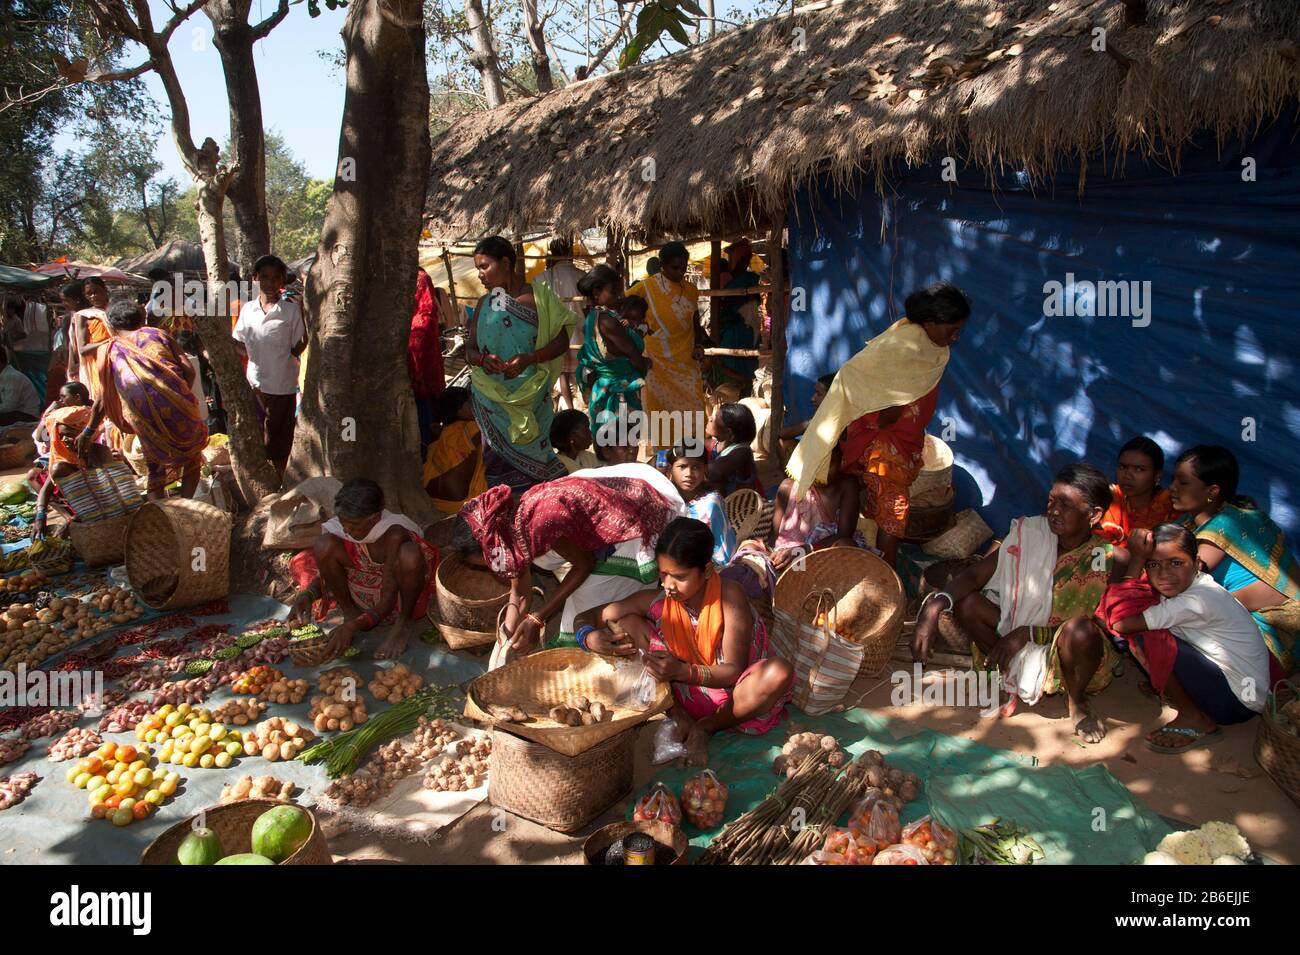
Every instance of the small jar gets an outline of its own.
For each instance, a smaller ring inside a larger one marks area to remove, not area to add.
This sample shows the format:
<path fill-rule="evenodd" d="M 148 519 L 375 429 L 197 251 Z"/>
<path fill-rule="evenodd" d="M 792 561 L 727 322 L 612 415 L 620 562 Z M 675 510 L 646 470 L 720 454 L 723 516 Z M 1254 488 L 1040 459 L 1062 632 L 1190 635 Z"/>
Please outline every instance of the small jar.
<path fill-rule="evenodd" d="M 653 866 L 655 862 L 655 842 L 649 835 L 639 832 L 634 832 L 626 837 L 624 841 L 624 865 L 648 865 Z"/>

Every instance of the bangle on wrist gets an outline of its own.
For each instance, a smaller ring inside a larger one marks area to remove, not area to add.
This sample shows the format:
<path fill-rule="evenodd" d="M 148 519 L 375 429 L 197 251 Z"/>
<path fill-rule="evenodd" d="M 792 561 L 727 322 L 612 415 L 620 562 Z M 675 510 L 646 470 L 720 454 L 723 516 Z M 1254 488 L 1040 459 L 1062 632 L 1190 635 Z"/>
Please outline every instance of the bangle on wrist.
<path fill-rule="evenodd" d="M 585 651 L 589 650 L 586 642 L 590 634 L 594 632 L 595 628 L 589 625 L 582 625 L 577 628 L 575 635 L 575 639 L 578 647 Z"/>
<path fill-rule="evenodd" d="M 534 613 L 530 612 L 525 614 L 525 618 L 533 622 L 541 629 L 545 629 L 546 621 Z"/>
<path fill-rule="evenodd" d="M 938 598 L 944 598 L 947 602 L 947 607 L 940 613 L 948 613 L 953 610 L 955 603 L 951 595 L 945 591 L 938 591 L 930 594 L 925 597 L 920 608 L 924 610 L 927 604 L 933 599 Z"/>

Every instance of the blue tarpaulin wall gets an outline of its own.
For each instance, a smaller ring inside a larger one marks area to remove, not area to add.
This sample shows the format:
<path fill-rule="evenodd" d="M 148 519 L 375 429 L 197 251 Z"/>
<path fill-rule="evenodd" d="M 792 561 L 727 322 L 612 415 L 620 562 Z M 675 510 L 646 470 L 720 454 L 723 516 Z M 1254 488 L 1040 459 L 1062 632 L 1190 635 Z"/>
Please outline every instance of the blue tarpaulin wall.
<path fill-rule="evenodd" d="M 901 314 L 907 292 L 940 279 L 954 282 L 968 294 L 974 314 L 952 354 L 930 432 L 952 438 L 958 507 L 975 506 L 999 535 L 1013 516 L 1042 512 L 1051 475 L 1063 464 L 1085 458 L 1112 475 L 1119 447 L 1137 433 L 1152 436 L 1168 454 L 1166 482 L 1176 453 L 1198 443 L 1223 444 L 1234 451 L 1242 467 L 1242 491 L 1255 497 L 1293 537 L 1300 529 L 1300 378 L 1300 180 L 1295 126 L 1278 122 L 1245 141 L 1218 147 L 1210 139 L 1184 148 L 1178 172 L 1131 154 L 1117 175 L 1115 157 L 1090 162 L 1084 194 L 1078 195 L 1078 167 L 1032 192 L 1024 176 L 989 177 L 957 166 L 957 185 L 942 180 L 940 164 L 897 173 L 883 198 L 866 179 L 850 191 L 822 180 L 802 189 L 790 214 L 791 286 L 806 291 L 805 310 L 790 312 L 786 384 L 787 421 L 807 418 L 813 381 L 840 365 Z M 1087 312 L 1085 281 L 1149 282 L 1149 312 L 1144 316 L 1048 316 L 1044 283 L 1065 283 L 1073 272 L 1075 312 Z"/>

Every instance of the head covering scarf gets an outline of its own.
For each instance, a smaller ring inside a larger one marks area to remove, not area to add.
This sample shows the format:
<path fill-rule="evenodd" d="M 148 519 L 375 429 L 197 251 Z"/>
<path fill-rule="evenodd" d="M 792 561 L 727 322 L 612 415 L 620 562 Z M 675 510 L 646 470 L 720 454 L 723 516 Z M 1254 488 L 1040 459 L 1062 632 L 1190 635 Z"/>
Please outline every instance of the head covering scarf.
<path fill-rule="evenodd" d="M 518 502 L 507 485 L 496 485 L 465 504 L 460 513 L 479 542 L 484 556 L 493 572 L 509 578 L 518 577 L 523 567 L 531 560 L 521 548 L 513 524 Z"/>

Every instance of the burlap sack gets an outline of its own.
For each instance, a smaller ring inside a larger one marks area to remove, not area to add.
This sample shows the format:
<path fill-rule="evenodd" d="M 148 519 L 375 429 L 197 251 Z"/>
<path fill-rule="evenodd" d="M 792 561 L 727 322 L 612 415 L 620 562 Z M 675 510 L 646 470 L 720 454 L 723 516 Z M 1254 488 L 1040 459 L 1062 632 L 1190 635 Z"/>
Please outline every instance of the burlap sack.
<path fill-rule="evenodd" d="M 319 476 L 308 479 L 281 495 L 269 505 L 269 515 L 263 542 L 263 549 L 296 550 L 310 547 L 321 533 L 321 525 L 333 516 L 333 501 L 342 484 L 338 479 L 327 476 Z"/>

